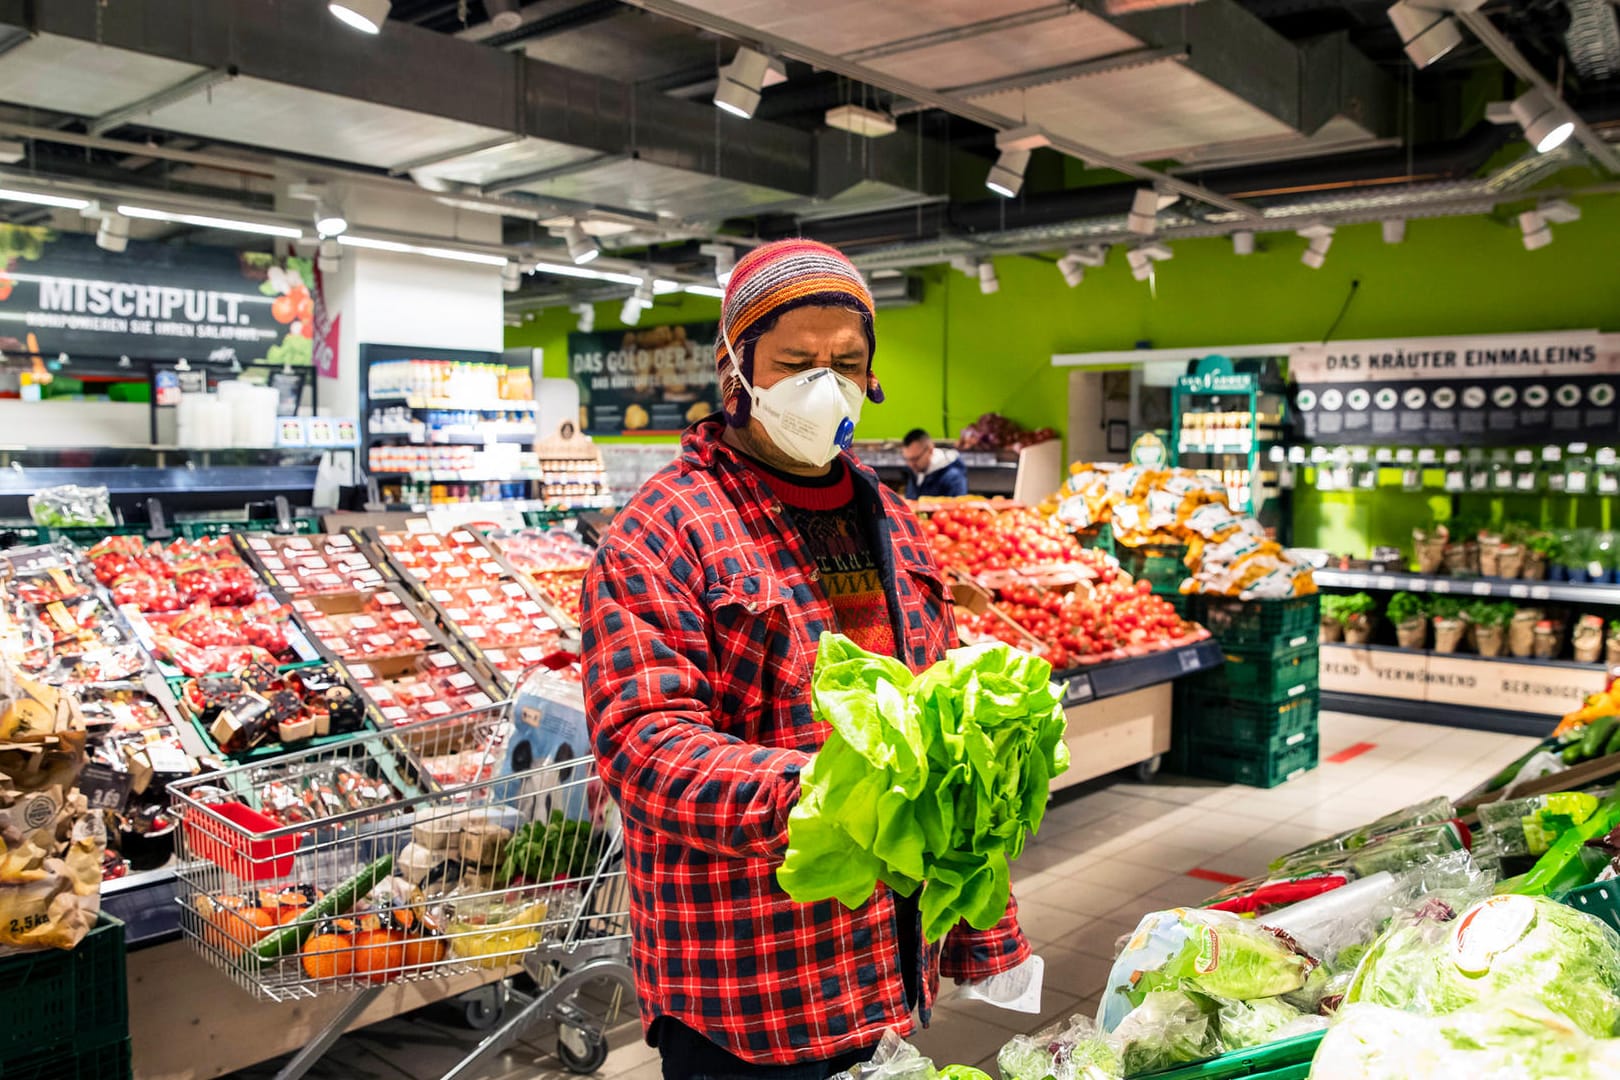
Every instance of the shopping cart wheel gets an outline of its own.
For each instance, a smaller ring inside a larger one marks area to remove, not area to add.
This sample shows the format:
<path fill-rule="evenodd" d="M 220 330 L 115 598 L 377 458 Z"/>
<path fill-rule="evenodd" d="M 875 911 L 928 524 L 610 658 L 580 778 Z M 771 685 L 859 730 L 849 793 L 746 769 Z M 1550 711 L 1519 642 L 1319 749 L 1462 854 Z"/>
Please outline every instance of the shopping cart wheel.
<path fill-rule="evenodd" d="M 1134 770 L 1136 778 L 1143 783 L 1152 782 L 1159 772 L 1162 764 L 1162 756 L 1156 754 L 1150 758 L 1138 763 Z"/>
<path fill-rule="evenodd" d="M 594 1074 L 605 1063 L 609 1049 L 605 1036 L 564 1024 L 558 1026 L 557 1054 L 563 1065 L 571 1072 L 582 1075 Z"/>
<path fill-rule="evenodd" d="M 496 982 L 461 995 L 460 1000 L 463 1006 L 463 1019 L 469 1029 L 476 1031 L 486 1031 L 495 1027 L 501 1020 L 505 1012 L 506 998 L 504 982 Z"/>

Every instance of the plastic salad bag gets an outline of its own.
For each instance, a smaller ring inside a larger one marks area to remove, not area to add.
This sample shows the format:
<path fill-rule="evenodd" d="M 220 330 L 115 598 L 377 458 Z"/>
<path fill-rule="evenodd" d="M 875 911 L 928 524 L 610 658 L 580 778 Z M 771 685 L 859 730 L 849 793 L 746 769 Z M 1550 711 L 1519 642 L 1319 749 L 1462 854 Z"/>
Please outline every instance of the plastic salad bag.
<path fill-rule="evenodd" d="M 1200 909 L 1175 909 L 1147 914 L 1112 968 L 1099 1013 L 1102 1029 L 1115 1033 L 1154 990 L 1187 990 L 1224 1001 L 1242 1001 L 1279 996 L 1302 988 L 1317 962 L 1275 932 L 1229 913 Z"/>
<path fill-rule="evenodd" d="M 1435 1015 L 1450 1013 L 1507 993 L 1527 993 L 1592 1036 L 1608 1037 L 1620 1022 L 1620 935 L 1592 916 L 1541 897 L 1502 895 L 1477 903 L 1452 920 L 1424 918 L 1398 921 L 1377 941 L 1362 960 L 1346 994 L 1346 1004 L 1367 1003 Z"/>
<path fill-rule="evenodd" d="M 1120 1050 L 1113 1040 L 1101 1033 L 1090 1018 L 1077 1014 L 1068 1020 L 1055 1024 L 1032 1035 L 1016 1035 L 998 1053 L 997 1066 L 1003 1080 L 1117 1080 L 1124 1075 L 1124 1063 Z"/>
<path fill-rule="evenodd" d="M 1211 1014 L 1211 1003 L 1179 991 L 1161 990 L 1147 994 L 1141 1005 L 1134 1009 L 1114 1033 L 1114 1038 L 1120 1044 L 1125 1075 L 1129 1076 L 1166 1069 L 1179 1064 L 1201 1060 L 1223 1051 Z"/>
<path fill-rule="evenodd" d="M 1312 1080 L 1604 1080 L 1620 1075 L 1620 1039 L 1595 1039 L 1530 997 L 1510 996 L 1492 999 L 1443 1016 L 1428 1017 L 1380 1005 L 1358 1004 L 1346 1007 L 1319 1047 L 1310 1074 Z"/>
<path fill-rule="evenodd" d="M 926 882 L 920 903 L 925 939 L 936 942 L 961 920 L 985 930 L 1002 919 L 1009 899 L 1009 864 L 1043 819 L 1051 778 L 1068 767 L 1063 708 L 1047 662 L 998 643 L 955 650 L 917 677 L 895 659 L 866 653 L 841 635 L 823 634 L 814 674 L 814 714 L 831 725 L 832 733 L 801 775 L 802 797 L 789 816 L 787 853 L 776 879 L 789 896 L 801 903 L 833 898 L 852 908 L 866 901 L 880 881 L 907 897 Z"/>
<path fill-rule="evenodd" d="M 1399 810 L 1369 823 L 1306 846 L 1276 859 L 1269 865 L 1272 870 L 1281 871 L 1296 863 L 1313 862 L 1320 856 L 1335 852 L 1354 851 L 1364 847 L 1376 838 L 1415 826 L 1439 823 L 1455 818 L 1458 814 L 1452 802 L 1443 797 L 1438 797 Z"/>
<path fill-rule="evenodd" d="M 116 524 L 111 508 L 109 490 L 106 486 L 83 487 L 75 485 L 63 485 L 44 489 L 28 497 L 28 507 L 34 524 L 50 527 L 111 526 Z"/>
<path fill-rule="evenodd" d="M 869 1061 L 857 1065 L 847 1072 L 836 1074 L 832 1080 L 963 1080 L 992 1080 L 989 1076 L 977 1068 L 964 1065 L 948 1065 L 936 1070 L 933 1061 L 890 1029 L 883 1036 Z"/>
<path fill-rule="evenodd" d="M 1327 1018 L 1302 1011 L 1279 997 L 1223 1003 L 1216 1014 L 1221 1042 L 1227 1051 L 1259 1046 L 1320 1030 L 1327 1026 Z"/>

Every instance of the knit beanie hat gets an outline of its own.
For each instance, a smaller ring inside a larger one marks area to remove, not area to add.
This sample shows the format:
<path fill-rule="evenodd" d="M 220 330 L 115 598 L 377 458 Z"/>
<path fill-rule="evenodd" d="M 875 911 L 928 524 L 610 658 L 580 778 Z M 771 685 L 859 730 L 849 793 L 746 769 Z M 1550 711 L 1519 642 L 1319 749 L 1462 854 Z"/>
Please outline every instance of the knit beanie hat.
<path fill-rule="evenodd" d="M 861 314 L 870 354 L 875 352 L 874 301 L 863 277 L 845 255 L 830 246 L 807 239 L 788 239 L 756 247 L 737 263 L 728 282 L 722 306 L 722 326 L 738 352 L 738 365 L 751 386 L 754 380 L 754 347 L 763 330 L 784 313 L 797 307 L 818 306 L 850 308 Z M 717 344 L 717 362 L 724 409 L 730 427 L 744 427 L 749 421 L 751 400 L 734 377 L 722 337 Z M 867 398 L 877 404 L 884 396 L 875 375 L 868 375 Z"/>

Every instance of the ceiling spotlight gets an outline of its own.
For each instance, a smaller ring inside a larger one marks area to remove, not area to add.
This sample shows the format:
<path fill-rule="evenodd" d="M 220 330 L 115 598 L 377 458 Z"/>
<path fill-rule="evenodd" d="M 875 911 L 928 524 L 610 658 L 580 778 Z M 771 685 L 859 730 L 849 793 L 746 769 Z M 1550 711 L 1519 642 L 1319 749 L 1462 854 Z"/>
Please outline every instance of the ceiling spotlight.
<path fill-rule="evenodd" d="M 1127 228 L 1132 232 L 1141 235 L 1152 235 L 1157 229 L 1157 213 L 1177 201 L 1178 196 L 1163 194 L 1152 188 L 1140 188 L 1134 193 L 1131 209 L 1127 217 Z"/>
<path fill-rule="evenodd" d="M 576 332 L 583 333 L 589 333 L 594 330 L 595 320 L 595 308 L 593 304 L 587 303 L 573 304 L 570 310 L 577 316 Z"/>
<path fill-rule="evenodd" d="M 329 275 L 337 272 L 341 264 L 342 245 L 340 241 L 335 238 L 321 239 L 318 249 L 317 266 L 322 275 Z"/>
<path fill-rule="evenodd" d="M 1253 231 L 1247 230 L 1238 230 L 1231 235 L 1233 250 L 1236 255 L 1243 256 L 1252 254 L 1255 249 L 1255 235 Z"/>
<path fill-rule="evenodd" d="M 655 289 L 655 279 L 651 273 L 646 273 L 636 287 L 631 298 L 644 307 L 651 307 L 654 301 Z"/>
<path fill-rule="evenodd" d="M 1073 288 L 1078 286 L 1084 281 L 1084 267 L 1071 253 L 1058 259 L 1056 265 L 1068 287 Z"/>
<path fill-rule="evenodd" d="M 349 224 L 341 208 L 335 201 L 322 197 L 316 203 L 314 219 L 317 233 L 320 237 L 335 237 L 347 231 Z"/>
<path fill-rule="evenodd" d="M 1325 264 L 1325 258 L 1333 243 L 1333 236 L 1330 232 L 1324 235 L 1318 235 L 1311 238 L 1307 248 L 1301 258 L 1302 263 L 1313 269 L 1319 269 Z"/>
<path fill-rule="evenodd" d="M 1532 210 L 1521 213 L 1518 219 L 1521 230 L 1523 244 L 1526 250 L 1537 250 L 1553 243 L 1553 236 L 1547 220 L 1540 212 Z"/>
<path fill-rule="evenodd" d="M 736 253 L 734 248 L 726 244 L 705 244 L 700 246 L 699 253 L 714 258 L 715 266 L 715 279 L 719 285 L 725 286 L 729 280 L 735 267 Z"/>
<path fill-rule="evenodd" d="M 1509 111 L 1512 117 L 1523 129 L 1527 140 L 1541 153 L 1547 153 L 1562 145 L 1574 131 L 1575 123 L 1567 107 L 1538 88 L 1532 88 L 1510 104 Z"/>
<path fill-rule="evenodd" d="M 601 255 L 601 249 L 594 239 L 587 235 L 579 222 L 575 221 L 565 229 L 564 236 L 570 257 L 575 265 L 583 265 L 592 261 Z"/>
<path fill-rule="evenodd" d="M 501 269 L 501 281 L 503 290 L 507 292 L 517 292 L 521 287 L 523 272 L 521 265 L 514 261 L 509 261 Z"/>
<path fill-rule="evenodd" d="M 999 289 L 999 282 L 993 262 L 988 259 L 982 259 L 977 263 L 976 270 L 981 294 L 988 295 L 996 293 Z"/>
<path fill-rule="evenodd" d="M 1144 257 L 1154 261 L 1166 261 L 1173 258 L 1173 250 L 1165 243 L 1157 241 L 1140 245 L 1136 250 Z"/>
<path fill-rule="evenodd" d="M 329 12 L 340 21 L 352 28 L 368 34 L 377 34 L 388 17 L 391 9 L 391 0 L 330 0 L 328 7 Z"/>
<path fill-rule="evenodd" d="M 621 309 L 620 322 L 633 326 L 639 323 L 643 307 L 634 296 L 626 299 Z"/>
<path fill-rule="evenodd" d="M 1382 221 L 1382 237 L 1385 244 L 1399 244 L 1404 241 L 1406 233 L 1406 219 L 1393 218 Z"/>
<path fill-rule="evenodd" d="M 1446 12 L 1431 9 L 1406 0 L 1401 0 L 1387 9 L 1387 14 L 1395 28 L 1410 60 L 1420 70 L 1434 63 L 1462 43 L 1462 35 L 1457 22 Z"/>
<path fill-rule="evenodd" d="M 1153 274 L 1153 260 L 1139 248 L 1134 248 L 1127 251 L 1126 257 L 1134 278 L 1139 281 L 1145 280 Z"/>
<path fill-rule="evenodd" d="M 996 140 L 999 156 L 986 179 L 986 187 L 994 193 L 1006 198 L 1016 197 L 1022 187 L 1025 173 L 1033 149 L 1050 146 L 1050 138 L 1040 127 L 1031 125 L 1004 131 L 998 134 Z"/>
<path fill-rule="evenodd" d="M 484 0 L 484 5 L 492 28 L 499 32 L 509 32 L 516 29 L 522 25 L 522 16 L 519 10 L 520 6 L 519 0 Z"/>
<path fill-rule="evenodd" d="M 122 215 L 110 212 L 102 214 L 95 237 L 96 247 L 112 253 L 122 253 L 127 249 L 130 231 L 129 219 Z"/>
<path fill-rule="evenodd" d="M 1110 246 L 1103 244 L 1092 244 L 1072 249 L 1068 253 L 1068 257 L 1074 260 L 1080 266 L 1088 268 L 1099 268 L 1105 265 Z"/>
<path fill-rule="evenodd" d="M 745 46 L 740 48 L 730 63 L 720 68 L 713 102 L 718 108 L 744 119 L 750 119 L 759 106 L 762 92 L 772 67 L 771 57 L 754 49 Z"/>

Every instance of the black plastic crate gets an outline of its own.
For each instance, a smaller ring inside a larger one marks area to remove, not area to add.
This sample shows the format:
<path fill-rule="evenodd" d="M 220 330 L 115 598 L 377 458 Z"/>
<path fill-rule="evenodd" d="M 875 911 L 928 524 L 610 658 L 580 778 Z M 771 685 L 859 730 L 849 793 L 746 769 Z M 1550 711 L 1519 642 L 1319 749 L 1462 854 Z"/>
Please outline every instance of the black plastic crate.
<path fill-rule="evenodd" d="M 1224 647 L 1225 662 L 1219 667 L 1194 677 L 1192 682 L 1204 695 L 1260 704 L 1271 704 L 1299 698 L 1317 692 L 1319 685 L 1319 648 L 1314 643 L 1278 654 L 1266 649 L 1254 650 Z"/>
<path fill-rule="evenodd" d="M 1313 732 L 1307 738 L 1279 753 L 1260 751 L 1215 741 L 1208 742 L 1198 739 L 1185 740 L 1183 775 L 1266 788 L 1275 787 L 1316 768 L 1319 760 L 1319 736 Z"/>
<path fill-rule="evenodd" d="M 1176 733 L 1204 743 L 1213 742 L 1254 750 L 1282 751 L 1292 747 L 1318 731 L 1319 699 L 1316 691 L 1289 700 L 1264 704 L 1216 697 L 1200 692 L 1196 682 L 1189 680 L 1178 683 L 1174 703 L 1174 722 Z"/>
<path fill-rule="evenodd" d="M 1244 600 L 1232 597 L 1195 594 L 1194 617 L 1224 646 L 1273 649 L 1278 647 L 1278 639 L 1291 639 L 1318 631 L 1320 619 L 1319 595 L 1269 599 Z"/>
<path fill-rule="evenodd" d="M 63 1055 L 75 1046 L 98 1045 L 128 1036 L 128 1010 L 123 923 L 102 912 L 95 925 L 74 950 L 52 949 L 18 953 L 0 959 L 0 1063 L 33 1056 Z M 11 1080 L 11 1074 L 0 1066 L 0 1077 Z"/>
<path fill-rule="evenodd" d="M 70 1047 L 14 1059 L 0 1059 L 0 1080 L 130 1080 L 133 1076 L 131 1040 L 127 1036 L 94 1045 L 86 1042 Z"/>

